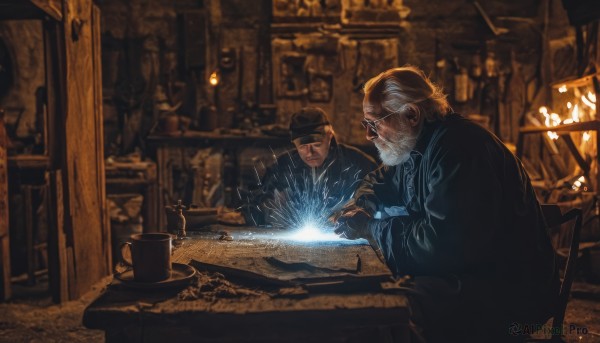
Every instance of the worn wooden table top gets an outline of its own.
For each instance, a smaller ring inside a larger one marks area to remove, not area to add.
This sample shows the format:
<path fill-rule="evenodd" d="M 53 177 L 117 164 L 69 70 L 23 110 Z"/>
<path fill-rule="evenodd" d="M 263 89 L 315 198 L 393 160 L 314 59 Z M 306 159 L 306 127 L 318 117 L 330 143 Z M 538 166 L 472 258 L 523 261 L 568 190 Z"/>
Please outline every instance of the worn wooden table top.
<path fill-rule="evenodd" d="M 336 333 L 351 327 L 407 325 L 408 321 L 408 309 L 406 297 L 398 290 L 381 288 L 382 282 L 389 279 L 390 272 L 378 259 L 369 245 L 346 242 L 329 242 L 318 244 L 299 243 L 283 239 L 273 232 L 245 228 L 229 231 L 231 239 L 225 240 L 217 231 L 195 234 L 173 253 L 173 262 L 195 265 L 201 272 L 187 289 L 137 290 L 125 287 L 115 279 L 103 294 L 85 310 L 83 322 L 86 327 L 108 331 L 126 327 L 185 327 L 190 330 L 202 330 L 203 335 L 222 335 L 224 330 L 233 335 L 227 327 L 233 324 L 253 332 L 262 327 L 269 327 L 270 332 L 279 330 L 288 334 L 296 329 L 298 335 L 302 335 L 306 328 L 323 326 L 320 330 Z M 244 329 L 235 333 L 244 338 Z M 279 323 L 274 329 L 272 322 Z"/>
<path fill-rule="evenodd" d="M 259 278 L 267 282 L 279 282 L 284 285 L 304 284 L 319 281 L 370 279 L 378 279 L 382 282 L 391 277 L 390 271 L 378 258 L 366 241 L 332 240 L 314 242 L 298 241 L 298 237 L 285 231 L 254 228 L 229 228 L 225 236 L 220 228 L 212 232 L 196 233 L 193 238 L 184 242 L 182 248 L 176 248 L 173 257 L 174 261 L 193 265 L 199 270 L 203 269 L 236 275 L 238 271 L 242 277 Z"/>

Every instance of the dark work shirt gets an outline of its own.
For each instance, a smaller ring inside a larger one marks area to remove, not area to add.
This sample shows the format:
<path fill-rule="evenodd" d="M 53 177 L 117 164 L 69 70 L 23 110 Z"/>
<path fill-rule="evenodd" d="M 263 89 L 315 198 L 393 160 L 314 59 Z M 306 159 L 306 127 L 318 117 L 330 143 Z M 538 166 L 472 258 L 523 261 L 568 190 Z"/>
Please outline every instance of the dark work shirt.
<path fill-rule="evenodd" d="M 425 124 L 409 159 L 398 166 L 381 168 L 367 176 L 355 194 L 353 201 L 354 205 L 365 209 L 378 219 L 369 220 L 369 230 L 382 249 L 389 267 L 397 275 L 426 275 L 458 277 L 462 284 L 461 298 L 464 304 L 488 303 L 490 307 L 497 306 L 499 312 L 512 313 L 548 306 L 557 289 L 558 281 L 553 251 L 538 201 L 527 174 L 519 161 L 498 138 L 480 126 L 456 114 L 449 114 L 444 119 Z"/>

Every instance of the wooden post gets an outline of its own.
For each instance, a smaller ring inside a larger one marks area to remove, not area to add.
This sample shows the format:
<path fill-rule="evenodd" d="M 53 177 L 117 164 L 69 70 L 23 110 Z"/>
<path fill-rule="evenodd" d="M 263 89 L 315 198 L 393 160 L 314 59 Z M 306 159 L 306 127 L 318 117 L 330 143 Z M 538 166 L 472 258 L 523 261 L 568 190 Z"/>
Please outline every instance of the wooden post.
<path fill-rule="evenodd" d="M 69 297 L 68 288 L 66 239 L 63 226 L 64 220 L 62 177 L 60 170 L 46 173 L 49 185 L 48 208 L 48 227 L 49 231 L 48 238 L 49 275 L 50 289 L 52 295 L 53 301 L 58 303 L 68 301 Z"/>
<path fill-rule="evenodd" d="M 92 5 L 92 57 L 94 76 L 94 111 L 96 151 L 96 166 L 98 173 L 96 180 L 97 184 L 99 202 L 101 213 L 102 243 L 103 241 L 102 252 L 105 259 L 105 264 L 108 270 L 112 269 L 111 237 L 110 220 L 107 206 L 106 197 L 104 157 L 103 109 L 102 104 L 102 79 L 101 56 L 101 13 L 98 6 Z"/>
<path fill-rule="evenodd" d="M 60 140 L 64 142 L 62 165 L 64 210 L 64 228 L 67 244 L 67 262 L 69 285 L 69 295 L 71 299 L 79 297 L 98 281 L 110 273 L 110 235 L 107 231 L 102 130 L 101 93 L 99 75 L 100 62 L 98 57 L 100 52 L 99 38 L 94 36 L 99 20 L 99 11 L 95 9 L 92 0 L 70 0 L 63 3 L 64 59 L 60 64 L 64 65 L 65 81 L 63 92 L 65 100 L 64 113 L 57 113 L 57 120 L 62 127 Z"/>
<path fill-rule="evenodd" d="M 166 231 L 167 224 L 165 211 L 164 209 L 166 205 L 172 205 L 167 203 L 167 198 L 169 197 L 172 186 L 169 181 L 172 179 L 171 167 L 167 163 L 169 160 L 169 149 L 165 146 L 160 146 L 156 148 L 157 154 L 157 187 L 158 219 L 158 223 L 157 232 L 161 232 Z"/>
<path fill-rule="evenodd" d="M 35 264 L 34 241 L 34 227 L 33 218 L 34 214 L 33 207 L 33 200 L 32 193 L 34 188 L 30 185 L 25 185 L 21 187 L 21 193 L 23 197 L 23 208 L 25 229 L 27 269 L 27 285 L 35 285 Z"/>
<path fill-rule="evenodd" d="M 8 172 L 7 147 L 7 135 L 4 124 L 4 111 L 0 108 L 0 257 L 1 261 L 0 266 L 0 300 L 8 300 L 11 296 L 11 272 L 9 242 L 9 211 L 8 182 L 7 178 Z"/>

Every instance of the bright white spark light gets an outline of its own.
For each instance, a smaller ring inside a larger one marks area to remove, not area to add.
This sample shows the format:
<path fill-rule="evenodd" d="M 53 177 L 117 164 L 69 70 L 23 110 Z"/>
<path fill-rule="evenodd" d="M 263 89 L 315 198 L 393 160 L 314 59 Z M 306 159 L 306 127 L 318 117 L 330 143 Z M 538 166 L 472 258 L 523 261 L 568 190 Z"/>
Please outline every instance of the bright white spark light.
<path fill-rule="evenodd" d="M 307 223 L 306 225 L 290 234 L 287 238 L 292 240 L 305 242 L 324 241 L 335 241 L 346 240 L 341 238 L 336 234 L 332 231 L 328 231 L 327 229 L 321 229 L 311 223 Z"/>
<path fill-rule="evenodd" d="M 559 87 L 558 90 L 561 93 L 565 93 L 567 90 L 567 86 L 565 85 L 563 85 Z"/>

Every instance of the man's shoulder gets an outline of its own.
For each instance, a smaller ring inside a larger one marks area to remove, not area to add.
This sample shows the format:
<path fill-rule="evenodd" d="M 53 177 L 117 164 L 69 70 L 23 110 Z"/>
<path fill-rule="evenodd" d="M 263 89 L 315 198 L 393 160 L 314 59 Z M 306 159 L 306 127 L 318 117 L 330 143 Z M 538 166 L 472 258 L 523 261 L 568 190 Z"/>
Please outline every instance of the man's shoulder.
<path fill-rule="evenodd" d="M 445 116 L 441 121 L 441 128 L 450 128 L 454 130 L 465 130 L 484 131 L 488 133 L 492 133 L 480 124 L 468 118 L 456 113 L 452 113 Z"/>
<path fill-rule="evenodd" d="M 488 150 L 492 147 L 500 147 L 504 144 L 490 131 L 481 125 L 469 119 L 456 114 L 452 114 L 444 118 L 433 134 L 428 147 L 428 151 L 436 151 L 440 149 L 445 150 L 459 150 L 464 153 L 471 152 L 480 152 Z"/>
<path fill-rule="evenodd" d="M 488 138 L 492 139 L 494 137 L 493 133 L 481 125 L 458 114 L 453 113 L 448 115 L 442 120 L 437 130 L 437 135 L 446 139 L 450 139 L 460 141 L 471 141 L 475 139 L 481 140 L 482 139 Z"/>

